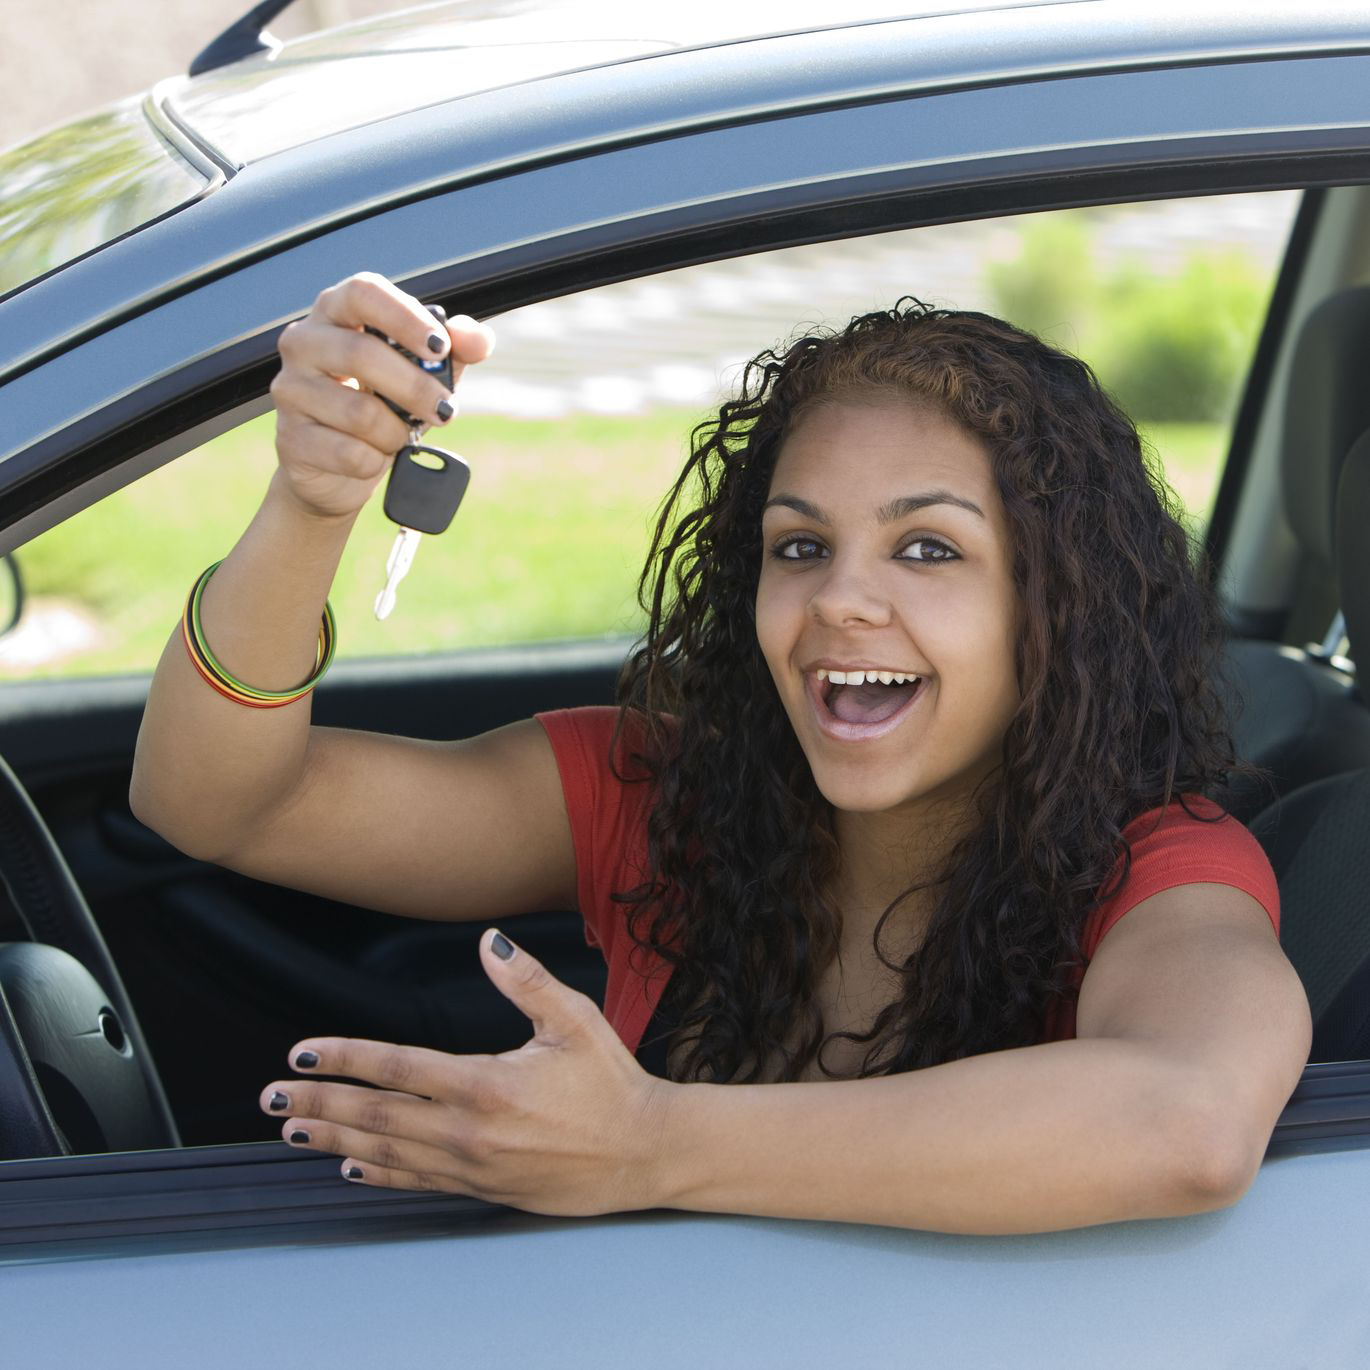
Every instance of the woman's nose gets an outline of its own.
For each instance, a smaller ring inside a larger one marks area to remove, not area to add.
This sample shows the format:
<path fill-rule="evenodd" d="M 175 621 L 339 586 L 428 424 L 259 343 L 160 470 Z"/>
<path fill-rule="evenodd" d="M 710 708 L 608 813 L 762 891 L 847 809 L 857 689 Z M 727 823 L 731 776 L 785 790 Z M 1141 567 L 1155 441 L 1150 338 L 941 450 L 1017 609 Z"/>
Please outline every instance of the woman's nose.
<path fill-rule="evenodd" d="M 821 622 L 834 626 L 860 622 L 880 627 L 890 621 L 891 609 L 888 597 L 882 593 L 877 579 L 849 561 L 840 562 L 835 559 L 830 562 L 810 600 L 810 612 Z"/>

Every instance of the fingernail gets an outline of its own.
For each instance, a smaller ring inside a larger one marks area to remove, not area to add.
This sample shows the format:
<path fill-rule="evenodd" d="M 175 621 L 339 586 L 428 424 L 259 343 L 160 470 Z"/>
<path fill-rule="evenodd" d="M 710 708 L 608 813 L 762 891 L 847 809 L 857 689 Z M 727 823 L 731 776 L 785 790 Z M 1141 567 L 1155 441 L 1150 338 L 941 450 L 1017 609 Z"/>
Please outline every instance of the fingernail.
<path fill-rule="evenodd" d="M 441 421 L 445 423 L 452 418 L 454 411 L 453 405 L 446 399 L 441 399 L 434 408 Z"/>
<path fill-rule="evenodd" d="M 492 951 L 501 959 L 508 961 L 513 955 L 515 950 L 513 945 L 502 933 L 496 932 L 491 944 Z"/>
<path fill-rule="evenodd" d="M 293 1065 L 297 1068 L 307 1069 L 316 1067 L 320 1061 L 318 1055 L 315 1051 L 306 1050 L 298 1053 L 295 1058 Z"/>
<path fill-rule="evenodd" d="M 363 1172 L 361 1168 L 355 1166 L 351 1166 L 346 1169 L 344 1173 L 346 1178 L 350 1180 L 359 1180 L 363 1178 Z"/>
<path fill-rule="evenodd" d="M 435 354 L 441 356 L 446 352 L 447 340 L 436 332 L 429 335 L 427 341 L 428 349 Z"/>
<path fill-rule="evenodd" d="M 308 1131 L 297 1128 L 290 1133 L 289 1140 L 295 1143 L 308 1143 L 310 1140 L 310 1135 Z"/>
<path fill-rule="evenodd" d="M 272 1095 L 269 1101 L 268 1108 L 272 1111 L 281 1111 L 289 1108 L 289 1099 L 287 1095 L 279 1091 L 275 1091 Z"/>

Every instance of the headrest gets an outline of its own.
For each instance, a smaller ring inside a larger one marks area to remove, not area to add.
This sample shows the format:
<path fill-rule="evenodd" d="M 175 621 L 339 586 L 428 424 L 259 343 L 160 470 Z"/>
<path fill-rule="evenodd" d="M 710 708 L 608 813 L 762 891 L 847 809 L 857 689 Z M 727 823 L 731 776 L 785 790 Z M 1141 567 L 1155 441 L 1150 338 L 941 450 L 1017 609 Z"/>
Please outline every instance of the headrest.
<path fill-rule="evenodd" d="M 1352 446 L 1345 459 L 1338 484 L 1336 508 L 1336 567 L 1351 659 L 1357 664 L 1357 678 L 1366 697 L 1370 699 L 1370 432 Z"/>
<path fill-rule="evenodd" d="M 1308 315 L 1298 335 L 1291 366 L 1281 470 L 1285 510 L 1301 547 L 1330 569 L 1333 565 L 1335 505 L 1341 463 L 1353 443 L 1370 428 L 1370 379 L 1367 375 L 1367 360 L 1370 356 L 1370 287 L 1353 287 L 1327 297 Z M 1362 634 L 1362 648 L 1370 652 L 1370 644 Z M 1361 537 L 1370 531 L 1362 521 Z"/>

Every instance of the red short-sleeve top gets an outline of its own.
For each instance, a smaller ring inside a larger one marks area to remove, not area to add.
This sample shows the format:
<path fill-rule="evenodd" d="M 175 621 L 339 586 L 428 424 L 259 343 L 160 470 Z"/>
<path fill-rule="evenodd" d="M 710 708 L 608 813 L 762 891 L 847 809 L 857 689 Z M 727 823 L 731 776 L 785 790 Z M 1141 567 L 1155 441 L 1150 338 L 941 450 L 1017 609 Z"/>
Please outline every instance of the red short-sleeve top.
<path fill-rule="evenodd" d="M 621 780 L 610 766 L 610 751 L 618 710 L 607 705 L 549 711 L 535 715 L 550 739 L 561 777 L 576 855 L 578 898 L 588 944 L 602 949 L 609 970 L 603 1012 L 629 1050 L 636 1052 L 660 1000 L 672 967 L 630 938 L 626 918 L 628 906 L 613 901 L 610 894 L 632 889 L 647 877 L 646 825 L 651 803 L 651 784 Z M 1217 883 L 1237 887 L 1258 899 L 1279 934 L 1279 895 L 1273 870 L 1262 847 L 1246 827 L 1228 814 L 1218 822 L 1200 822 L 1176 802 L 1141 815 L 1122 829 L 1133 853 L 1128 878 L 1112 897 L 1097 906 L 1088 917 L 1081 942 L 1084 958 L 1092 958 L 1104 936 L 1129 910 L 1153 894 L 1187 883 Z M 1074 1038 L 1076 997 L 1084 969 L 1076 974 L 1071 994 L 1049 1009 L 1042 1041 Z M 1201 795 L 1185 795 L 1188 808 L 1205 820 L 1224 813 L 1220 806 Z M 634 773 L 621 748 L 617 767 L 620 776 Z"/>

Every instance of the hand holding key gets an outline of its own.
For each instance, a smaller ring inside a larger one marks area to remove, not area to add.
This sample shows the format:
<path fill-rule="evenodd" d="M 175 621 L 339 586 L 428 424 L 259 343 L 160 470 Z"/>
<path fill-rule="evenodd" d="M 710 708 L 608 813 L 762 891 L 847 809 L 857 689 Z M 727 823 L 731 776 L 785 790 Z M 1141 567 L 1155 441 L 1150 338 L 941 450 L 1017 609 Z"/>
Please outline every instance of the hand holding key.
<path fill-rule="evenodd" d="M 278 343 L 283 365 L 270 390 L 277 409 L 277 444 L 281 481 L 292 499 L 320 518 L 354 518 L 413 435 L 405 419 L 411 416 L 426 424 L 448 422 L 455 409 L 452 393 L 466 366 L 483 360 L 493 351 L 494 335 L 488 327 L 462 315 L 444 323 L 430 314 L 420 302 L 375 273 L 359 273 L 322 292 L 307 317 L 285 328 Z M 386 343 L 390 337 L 415 356 L 439 360 L 449 355 L 454 363 L 451 389 Z M 405 418 L 392 411 L 381 395 L 404 407 Z M 368 325 L 384 336 L 366 333 Z"/>
<path fill-rule="evenodd" d="M 397 453 L 386 489 L 384 509 L 387 516 L 401 527 L 387 561 L 387 582 L 375 601 L 376 619 L 385 619 L 394 608 L 397 587 L 412 565 L 419 539 L 424 533 L 439 534 L 447 529 L 469 484 L 469 468 L 462 458 L 443 449 L 419 444 L 424 422 L 384 395 L 385 404 L 410 425 L 410 442 Z M 450 386 L 453 369 L 450 354 L 441 361 L 414 354 L 393 338 L 384 340 L 414 365 Z M 446 323 L 446 314 L 442 307 L 431 303 L 427 308 L 439 322 Z M 378 330 L 368 327 L 366 331 L 381 336 Z"/>

